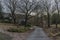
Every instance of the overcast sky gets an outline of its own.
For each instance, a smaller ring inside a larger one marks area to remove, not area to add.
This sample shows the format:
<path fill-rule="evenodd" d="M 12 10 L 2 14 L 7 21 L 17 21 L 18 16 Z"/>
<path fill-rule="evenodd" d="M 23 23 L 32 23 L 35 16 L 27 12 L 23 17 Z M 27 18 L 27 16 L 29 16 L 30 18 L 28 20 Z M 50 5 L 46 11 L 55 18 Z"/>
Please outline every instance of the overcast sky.
<path fill-rule="evenodd" d="M 2 2 L 2 4 L 4 8 L 4 10 L 3 8 L 4 12 L 7 12 L 9 10 L 6 10 L 7 8 L 5 5 L 3 0 L 1 0 Z M 54 4 L 54 0 L 49 0 L 49 3 L 50 1 L 52 5 L 51 8 Z M 59 5 L 60 5 L 60 4 L 59 3 Z"/>

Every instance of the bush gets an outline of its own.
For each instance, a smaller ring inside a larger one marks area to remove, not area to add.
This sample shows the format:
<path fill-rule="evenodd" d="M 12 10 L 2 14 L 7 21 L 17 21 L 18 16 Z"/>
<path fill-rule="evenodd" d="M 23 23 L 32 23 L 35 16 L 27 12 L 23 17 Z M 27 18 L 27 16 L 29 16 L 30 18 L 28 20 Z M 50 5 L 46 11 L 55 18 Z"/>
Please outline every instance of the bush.
<path fill-rule="evenodd" d="M 4 23 L 11 23 L 8 19 L 7 21 L 5 20 L 1 22 Z"/>
<path fill-rule="evenodd" d="M 28 31 L 30 29 L 27 27 L 23 27 L 25 28 L 11 28 L 7 30 L 10 32 L 18 32 L 22 33 Z"/>
<path fill-rule="evenodd" d="M 31 27 L 31 24 L 27 24 L 27 27 Z"/>
<path fill-rule="evenodd" d="M 10 32 L 17 32 L 18 30 L 14 28 L 11 28 L 7 30 Z"/>
<path fill-rule="evenodd" d="M 8 17 L 4 18 L 0 21 L 3 23 L 11 23 L 11 19 Z"/>
<path fill-rule="evenodd" d="M 27 26 L 31 27 L 31 25 L 29 23 Z"/>

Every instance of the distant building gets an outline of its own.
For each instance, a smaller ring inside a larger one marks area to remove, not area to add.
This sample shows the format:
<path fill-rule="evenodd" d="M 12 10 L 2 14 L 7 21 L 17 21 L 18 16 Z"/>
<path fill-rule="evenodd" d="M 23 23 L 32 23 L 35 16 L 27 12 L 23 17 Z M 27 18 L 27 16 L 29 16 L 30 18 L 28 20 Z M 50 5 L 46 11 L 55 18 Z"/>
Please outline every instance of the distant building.
<path fill-rule="evenodd" d="M 5 19 L 7 17 L 11 18 L 11 14 L 9 13 L 4 13 L 2 14 Z"/>
<path fill-rule="evenodd" d="M 24 24 L 22 23 L 25 22 L 25 15 L 19 14 L 15 14 L 16 16 L 16 23 L 20 24 Z M 10 13 L 3 13 L 3 19 L 6 21 L 8 21 L 9 18 L 12 22 L 12 18 Z"/>

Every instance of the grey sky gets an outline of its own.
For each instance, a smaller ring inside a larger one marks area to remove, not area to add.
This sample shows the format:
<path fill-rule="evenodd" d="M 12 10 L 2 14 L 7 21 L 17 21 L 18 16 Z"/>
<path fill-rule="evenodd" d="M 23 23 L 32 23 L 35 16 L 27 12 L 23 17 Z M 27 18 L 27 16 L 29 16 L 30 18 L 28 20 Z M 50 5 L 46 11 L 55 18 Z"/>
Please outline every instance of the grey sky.
<path fill-rule="evenodd" d="M 5 5 L 3 0 L 1 0 L 2 2 L 3 7 L 4 7 L 3 11 L 6 12 L 8 11 L 9 12 L 7 9 L 7 7 Z M 48 1 L 50 2 L 51 1 L 52 6 L 51 7 L 54 5 L 54 0 L 50 0 Z M 32 0 L 30 0 L 30 1 L 31 1 Z M 39 1 L 40 0 L 38 0 L 38 1 Z M 60 4 L 59 3 L 59 5 L 60 5 Z"/>

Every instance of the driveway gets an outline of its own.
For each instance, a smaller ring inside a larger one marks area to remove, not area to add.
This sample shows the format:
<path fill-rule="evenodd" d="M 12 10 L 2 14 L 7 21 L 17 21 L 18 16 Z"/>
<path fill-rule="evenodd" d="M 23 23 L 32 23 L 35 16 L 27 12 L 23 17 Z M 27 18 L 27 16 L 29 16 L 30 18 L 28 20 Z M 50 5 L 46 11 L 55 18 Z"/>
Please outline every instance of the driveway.
<path fill-rule="evenodd" d="M 27 40 L 51 40 L 45 33 L 42 28 L 36 27 L 35 31 L 31 33 L 29 37 L 28 36 Z"/>

